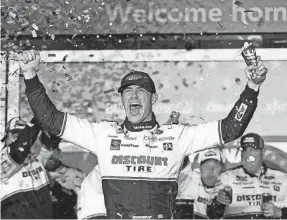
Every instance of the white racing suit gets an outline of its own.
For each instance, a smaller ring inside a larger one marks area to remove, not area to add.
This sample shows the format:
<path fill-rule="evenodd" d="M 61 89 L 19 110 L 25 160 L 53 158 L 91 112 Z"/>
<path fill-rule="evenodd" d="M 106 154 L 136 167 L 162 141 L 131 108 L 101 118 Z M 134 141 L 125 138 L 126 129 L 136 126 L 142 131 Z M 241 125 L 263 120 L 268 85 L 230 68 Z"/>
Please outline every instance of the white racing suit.
<path fill-rule="evenodd" d="M 207 206 L 210 201 L 216 196 L 216 192 L 214 188 L 206 188 L 202 183 L 200 174 L 196 171 L 192 170 L 190 163 L 188 167 L 187 165 L 180 173 L 178 183 L 178 193 L 176 199 L 177 200 L 192 200 L 194 201 L 193 206 L 193 214 L 195 218 L 209 218 L 207 215 Z"/>
<path fill-rule="evenodd" d="M 20 131 L 19 135 L 16 141 L 9 146 L 5 146 L 1 151 L 1 217 L 5 219 L 8 218 L 22 218 L 20 219 L 29 218 L 35 218 L 48 219 L 52 218 L 52 203 L 50 195 L 49 183 L 49 179 L 42 163 L 46 160 L 39 161 L 39 158 L 43 152 L 50 155 L 54 152 L 43 147 L 39 156 L 29 152 L 36 139 L 39 132 L 39 128 L 32 124 L 28 123 L 24 129 Z"/>
<path fill-rule="evenodd" d="M 232 198 L 232 203 L 226 207 L 224 214 L 224 218 L 264 218 L 260 207 L 262 203 L 262 193 L 270 193 L 272 197 L 272 203 L 276 206 L 280 208 L 287 207 L 287 176 L 285 173 L 275 170 L 270 169 L 263 165 L 262 171 L 259 177 L 250 175 L 245 172 L 243 167 L 239 167 L 235 169 L 229 170 L 223 173 L 220 177 L 220 183 L 221 181 L 220 189 L 227 185 L 231 186 L 233 191 Z"/>
<path fill-rule="evenodd" d="M 96 165 L 95 167 L 83 181 L 81 187 L 80 193 L 78 197 L 77 208 L 78 206 L 77 217 L 79 220 L 93 218 L 101 218 L 106 217 L 106 210 L 104 197 L 103 192 L 100 172 L 99 165 Z"/>
<path fill-rule="evenodd" d="M 127 129 L 128 122 L 121 125 L 115 122 L 92 122 L 57 110 L 47 95 L 37 76 L 25 81 L 27 87 L 26 93 L 33 112 L 45 130 L 79 146 L 84 148 L 97 155 L 99 164 L 108 218 L 172 218 L 173 203 L 177 194 L 177 181 L 181 165 L 184 157 L 196 151 L 205 149 L 217 144 L 227 143 L 236 139 L 244 132 L 256 109 L 258 92 L 246 87 L 239 99 L 227 117 L 221 120 L 195 126 L 173 125 L 137 125 L 129 125 L 134 128 Z"/>

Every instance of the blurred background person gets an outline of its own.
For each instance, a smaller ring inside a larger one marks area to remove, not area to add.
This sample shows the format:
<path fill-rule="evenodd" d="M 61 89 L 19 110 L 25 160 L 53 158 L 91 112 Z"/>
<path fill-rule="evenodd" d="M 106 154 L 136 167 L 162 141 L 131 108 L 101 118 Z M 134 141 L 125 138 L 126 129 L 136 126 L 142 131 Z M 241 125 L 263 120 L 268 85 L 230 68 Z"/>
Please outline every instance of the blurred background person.
<path fill-rule="evenodd" d="M 212 204 L 214 212 L 220 209 L 224 211 L 223 218 L 240 218 L 244 219 L 257 218 L 287 218 L 287 177 L 285 173 L 268 168 L 263 161 L 263 157 L 264 141 L 262 137 L 254 133 L 249 133 L 242 137 L 240 143 L 242 150 L 242 156 L 241 158 L 242 166 L 227 171 L 222 174 L 220 178 L 221 183 L 219 192 Z M 231 186 L 233 192 L 229 195 L 222 188 L 227 185 Z M 219 218 L 223 216 L 218 216 Z"/>
<path fill-rule="evenodd" d="M 53 219 L 73 219 L 77 218 L 76 212 L 77 208 L 77 200 L 81 185 L 82 182 L 86 175 L 81 171 L 75 168 L 69 167 L 63 164 L 60 159 L 61 153 L 59 146 L 61 139 L 51 134 L 50 137 L 42 133 L 40 140 L 44 147 L 48 146 L 49 148 L 53 147 L 54 150 L 52 155 L 44 150 L 42 150 L 40 154 L 45 162 L 45 168 L 50 177 L 51 189 L 53 205 Z"/>
<path fill-rule="evenodd" d="M 223 168 L 221 154 L 220 149 L 214 148 L 208 150 L 201 153 L 200 172 L 194 171 L 190 163 L 181 171 L 178 180 L 179 184 L 177 197 L 175 203 L 176 218 L 180 219 L 193 218 L 200 219 L 205 218 L 209 218 L 207 211 L 207 205 L 215 195 L 214 192 L 214 188 L 218 182 L 218 179 L 221 173 Z"/>
<path fill-rule="evenodd" d="M 36 156 L 31 151 L 32 146 L 36 140 L 40 130 L 34 118 L 28 123 L 27 123 L 19 118 L 12 118 L 9 122 L 6 128 L 6 134 L 1 141 L 5 142 L 4 147 L 1 151 L 1 218 L 7 219 L 12 218 L 37 218 L 48 219 L 52 218 L 52 205 L 50 193 L 49 179 L 42 164 L 38 160 Z"/>
<path fill-rule="evenodd" d="M 62 218 L 75 216 L 75 212 L 69 212 L 66 215 L 63 208 L 57 216 L 57 211 L 51 197 L 51 192 L 57 199 L 61 201 L 65 200 L 65 205 L 71 204 L 75 205 L 77 197 L 72 195 L 71 191 L 67 190 L 59 183 L 53 180 L 50 174 L 46 171 L 45 166 L 47 159 L 58 149 L 61 139 L 43 131 L 39 138 L 42 145 L 39 154 L 35 145 L 36 140 L 41 129 L 37 124 L 34 118 L 28 123 L 17 117 L 11 119 L 7 125 L 5 135 L 1 141 L 4 142 L 4 147 L 1 151 L 1 217 L 5 219 L 14 218 L 19 218 L 23 219 L 28 218 L 44 219 L 49 219 L 57 217 Z M 75 183 L 80 189 L 80 181 L 75 178 Z M 72 197 L 75 197 L 75 202 L 73 203 Z M 63 178 L 67 176 L 62 175 Z"/>

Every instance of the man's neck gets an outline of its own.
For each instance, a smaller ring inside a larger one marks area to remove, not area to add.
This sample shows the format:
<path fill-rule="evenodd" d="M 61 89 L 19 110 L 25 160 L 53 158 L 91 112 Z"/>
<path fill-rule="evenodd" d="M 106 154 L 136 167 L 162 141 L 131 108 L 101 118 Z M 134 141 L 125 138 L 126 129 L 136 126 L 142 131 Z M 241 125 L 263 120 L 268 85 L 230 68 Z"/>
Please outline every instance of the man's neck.
<path fill-rule="evenodd" d="M 134 124 L 128 121 L 128 119 L 126 118 L 123 124 L 126 128 L 128 130 L 133 132 L 137 132 L 145 130 L 149 130 L 155 127 L 156 125 L 159 126 L 158 122 L 157 122 L 154 114 L 152 113 L 150 120 L 145 121 Z"/>

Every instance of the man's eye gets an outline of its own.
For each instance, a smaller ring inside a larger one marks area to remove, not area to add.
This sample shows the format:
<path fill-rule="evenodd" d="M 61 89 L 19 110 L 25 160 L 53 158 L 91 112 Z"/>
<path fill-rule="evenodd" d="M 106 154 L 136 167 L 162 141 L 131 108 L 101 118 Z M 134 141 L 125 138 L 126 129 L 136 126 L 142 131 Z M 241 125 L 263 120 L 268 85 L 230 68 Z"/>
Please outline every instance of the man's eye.
<path fill-rule="evenodd" d="M 143 88 L 139 88 L 138 91 L 143 92 L 147 91 Z"/>

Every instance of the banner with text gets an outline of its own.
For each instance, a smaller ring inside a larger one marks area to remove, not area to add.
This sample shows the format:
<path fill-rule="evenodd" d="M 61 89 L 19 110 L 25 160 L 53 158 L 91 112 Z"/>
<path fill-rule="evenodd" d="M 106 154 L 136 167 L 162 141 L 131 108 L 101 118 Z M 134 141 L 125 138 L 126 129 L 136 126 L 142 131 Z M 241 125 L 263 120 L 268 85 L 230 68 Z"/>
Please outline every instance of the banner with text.
<path fill-rule="evenodd" d="M 37 33 L 54 35 L 59 34 L 107 34 L 150 33 L 200 33 L 204 32 L 213 33 L 222 33 L 287 32 L 287 0 L 250 0 L 246 1 L 224 0 L 158 0 L 154 1 L 150 0 L 133 1 L 119 0 L 98 0 L 100 1 L 88 0 L 83 2 L 78 0 L 68 1 L 60 1 L 56 0 L 42 1 L 29 5 L 23 0 L 9 0 L 2 3 L 3 5 L 8 7 L 7 15 L 4 20 L 3 25 L 10 33 L 30 34 L 37 35 Z"/>

